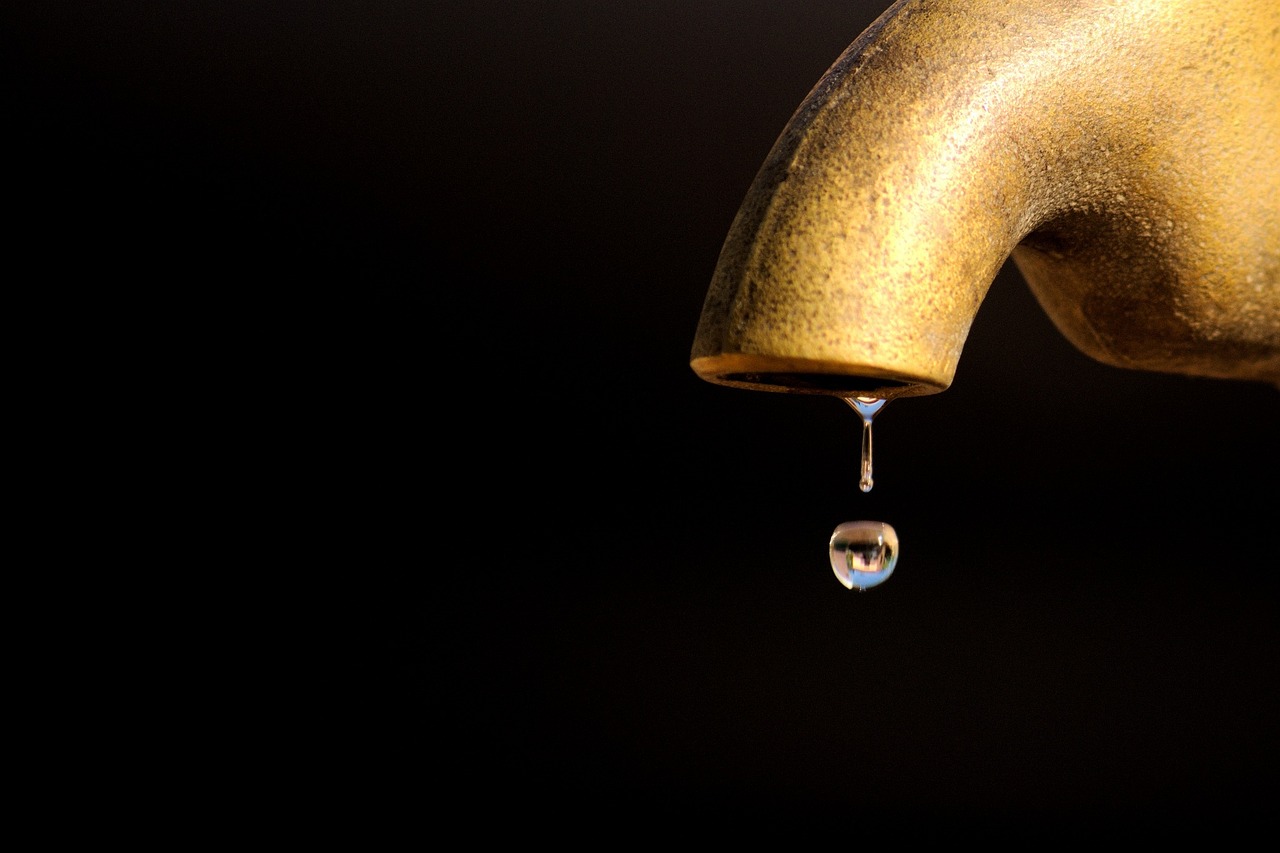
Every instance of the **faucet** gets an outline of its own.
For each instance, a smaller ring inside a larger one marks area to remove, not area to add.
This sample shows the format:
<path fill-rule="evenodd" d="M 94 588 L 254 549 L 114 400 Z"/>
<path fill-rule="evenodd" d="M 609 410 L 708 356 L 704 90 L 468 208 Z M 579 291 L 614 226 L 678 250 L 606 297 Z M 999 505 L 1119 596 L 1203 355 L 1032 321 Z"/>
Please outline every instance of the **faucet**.
<path fill-rule="evenodd" d="M 972 322 L 994 278 L 1009 257 L 1054 325 L 1081 353 L 1119 368 L 1280 384 L 1280 0 L 898 0 L 844 51 L 799 105 L 754 179 L 725 239 L 697 328 L 690 362 L 695 374 L 712 383 L 758 390 L 888 399 L 941 392 L 950 386 Z"/>

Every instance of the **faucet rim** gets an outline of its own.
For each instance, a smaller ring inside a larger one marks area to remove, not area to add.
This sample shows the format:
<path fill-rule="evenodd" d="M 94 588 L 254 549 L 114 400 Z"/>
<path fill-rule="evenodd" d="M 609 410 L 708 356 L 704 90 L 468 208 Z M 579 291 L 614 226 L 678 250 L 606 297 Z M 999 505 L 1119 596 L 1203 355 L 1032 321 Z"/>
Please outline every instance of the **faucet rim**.
<path fill-rule="evenodd" d="M 823 395 L 843 398 L 865 396 L 887 400 L 896 398 L 928 395 L 944 391 L 950 385 L 925 376 L 887 369 L 882 365 L 743 353 L 724 353 L 691 359 L 691 367 L 701 379 L 715 384 L 752 390 L 796 394 Z"/>

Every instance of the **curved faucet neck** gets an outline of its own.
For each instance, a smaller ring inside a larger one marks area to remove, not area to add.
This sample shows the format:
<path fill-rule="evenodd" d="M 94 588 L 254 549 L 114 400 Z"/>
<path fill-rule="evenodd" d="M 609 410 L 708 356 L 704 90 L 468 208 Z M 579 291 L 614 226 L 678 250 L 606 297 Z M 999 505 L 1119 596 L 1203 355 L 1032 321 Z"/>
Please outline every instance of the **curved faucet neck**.
<path fill-rule="evenodd" d="M 894 5 L 842 55 L 801 104 L 755 179 L 725 241 L 695 338 L 692 367 L 708 381 L 764 390 L 890 397 L 937 392 L 950 386 L 972 321 L 994 277 L 1010 255 L 1053 322 L 1082 352 L 1112 365 L 1216 377 L 1280 381 L 1280 5 L 1272 0 L 1239 0 L 1208 6 L 1140 0 L 1063 4 L 1050 0 L 905 0 Z"/>

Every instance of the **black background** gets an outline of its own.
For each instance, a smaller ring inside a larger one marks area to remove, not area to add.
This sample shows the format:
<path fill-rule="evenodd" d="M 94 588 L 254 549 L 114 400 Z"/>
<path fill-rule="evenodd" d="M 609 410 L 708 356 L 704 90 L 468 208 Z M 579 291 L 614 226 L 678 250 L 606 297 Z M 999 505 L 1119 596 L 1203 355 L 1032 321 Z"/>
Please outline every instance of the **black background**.
<path fill-rule="evenodd" d="M 1063 341 L 1009 265 L 991 287 L 948 392 L 891 404 L 877 418 L 875 490 L 856 489 L 859 420 L 840 400 L 720 389 L 695 378 L 688 351 L 721 242 L 758 165 L 809 88 L 886 3 L 485 1 L 475 3 L 6 3 L 11 165 L 19 185 L 12 245 L 38 286 L 92 285 L 75 312 L 144 305 L 161 317 L 113 340 L 148 377 L 193 358 L 181 389 L 156 378 L 153 396 L 202 386 L 212 468 L 233 465 L 236 497 L 189 553 L 262 533 L 272 537 L 231 573 L 283 572 L 288 578 L 261 716 L 240 717 L 266 742 L 301 744 L 295 763 L 264 747 L 261 773 L 341 803 L 371 794 L 383 814 L 437 826 L 470 809 L 572 829 L 583 815 L 610 816 L 617 830 L 697 817 L 745 825 L 808 818 L 908 827 L 969 820 L 1074 825 L 1167 818 L 1237 825 L 1268 814 L 1277 773 L 1276 448 L 1280 395 L 1273 387 L 1123 371 L 1093 363 Z M 892 522 L 902 539 L 896 575 L 871 592 L 846 592 L 829 570 L 825 543 L 836 524 L 861 517 Z M 245 708 L 263 684 L 245 680 Z"/>

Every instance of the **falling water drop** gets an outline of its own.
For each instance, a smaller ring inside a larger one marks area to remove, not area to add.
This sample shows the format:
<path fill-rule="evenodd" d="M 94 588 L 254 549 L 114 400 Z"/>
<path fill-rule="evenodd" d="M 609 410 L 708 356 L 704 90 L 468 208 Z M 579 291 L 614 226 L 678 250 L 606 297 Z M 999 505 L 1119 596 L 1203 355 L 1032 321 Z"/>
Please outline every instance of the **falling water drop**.
<path fill-rule="evenodd" d="M 874 521 L 855 521 L 839 524 L 830 539 L 829 550 L 831 566 L 837 578 L 846 588 L 864 590 L 881 584 L 892 574 L 898 557 L 898 537 L 893 527 L 886 523 Z"/>
<path fill-rule="evenodd" d="M 892 573 L 897 561 L 899 544 L 896 532 L 890 524 L 876 521 L 855 521 L 840 524 L 835 530 L 829 542 L 829 554 L 831 566 L 837 578 L 846 588 L 864 590 L 882 584 Z M 861 472 L 859 487 L 865 494 L 873 488 L 872 421 L 887 401 L 873 396 L 844 397 L 845 402 L 859 414 L 863 424 L 861 447 Z"/>
<path fill-rule="evenodd" d="M 883 407 L 887 400 L 870 396 L 857 396 L 843 399 L 861 416 L 863 425 L 861 445 L 861 474 L 859 484 L 860 489 L 865 493 L 870 491 L 874 485 L 872 465 L 872 422 L 875 416 Z"/>

